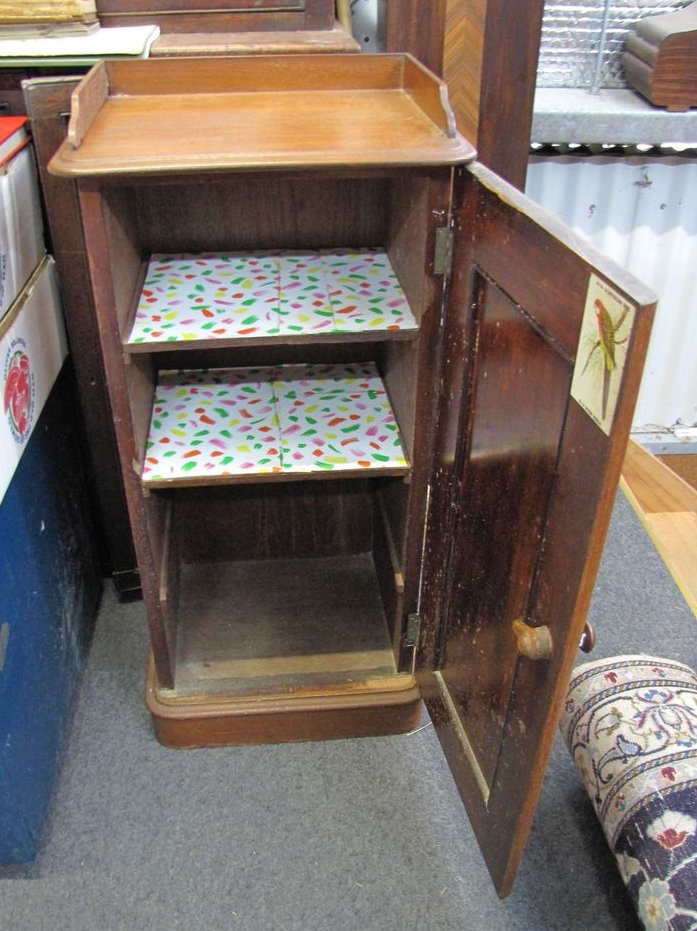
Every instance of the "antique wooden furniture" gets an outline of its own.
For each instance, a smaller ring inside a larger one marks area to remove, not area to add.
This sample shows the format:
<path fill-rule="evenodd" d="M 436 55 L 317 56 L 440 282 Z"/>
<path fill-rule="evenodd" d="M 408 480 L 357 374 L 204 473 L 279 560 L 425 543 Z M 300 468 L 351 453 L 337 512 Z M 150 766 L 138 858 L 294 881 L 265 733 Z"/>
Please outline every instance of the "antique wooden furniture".
<path fill-rule="evenodd" d="M 84 424 L 84 447 L 104 574 L 112 577 L 118 593 L 123 597 L 139 591 L 139 580 L 123 494 L 102 365 L 86 267 L 85 250 L 75 187 L 50 177 L 45 166 L 66 133 L 71 91 L 80 78 L 60 75 L 41 77 L 41 69 L 9 69 L 0 72 L 0 106 L 13 113 L 30 113 L 53 253 L 58 261 L 63 302 L 79 393 L 79 404 Z M 524 18 L 496 14 L 496 0 L 449 0 L 445 55 L 451 54 L 446 73 L 456 88 L 455 110 L 459 128 L 477 145 L 479 159 L 519 187 L 523 186 L 528 149 L 531 112 L 530 81 L 534 86 L 535 58 L 528 49 L 539 40 L 539 17 L 527 6 Z M 387 9 L 387 46 L 394 51 L 410 51 L 435 72 L 442 72 L 446 2 L 439 0 L 429 6 L 428 30 L 424 28 L 423 9 L 418 0 L 390 0 Z M 204 33 L 204 23 L 213 24 L 213 14 L 202 14 L 192 25 L 190 11 L 188 38 L 171 31 L 183 22 L 173 15 L 159 21 L 163 33 L 153 53 L 170 54 L 178 42 L 189 42 L 188 54 L 196 51 L 196 42 L 204 40 L 209 52 L 212 45 L 233 42 L 233 33 Z M 279 36 L 278 9 L 255 7 L 255 49 Z M 508 67 L 515 60 L 518 79 L 506 82 L 507 95 L 515 95 L 515 101 L 499 109 L 496 90 L 487 90 L 504 66 Z M 317 36 L 336 38 L 336 31 L 302 29 L 306 51 L 317 47 Z M 110 11 L 115 15 L 120 1 L 125 22 L 125 0 L 113 0 Z M 503 41 L 508 51 L 506 61 L 496 51 Z M 241 27 L 242 19 L 237 15 L 231 25 Z M 293 31 L 283 30 L 283 36 L 293 38 Z M 480 110 L 480 98 L 489 102 Z M 469 114 L 462 107 L 463 94 Z M 24 97 L 19 85 L 24 79 Z M 218 4 L 219 11 L 229 4 Z"/>
<path fill-rule="evenodd" d="M 150 51 L 152 56 L 169 56 L 219 54 L 236 54 L 244 51 L 286 53 L 322 51 L 356 51 L 358 46 L 347 29 L 337 19 L 337 5 L 334 0 L 193 0 L 174 3 L 170 0 L 98 0 L 99 21 L 105 26 L 144 24 L 157 24 L 162 32 Z"/>
<path fill-rule="evenodd" d="M 697 105 L 697 2 L 693 2 L 684 9 L 659 16 L 646 17 L 638 22 L 634 31 L 627 39 L 625 52 L 622 60 L 628 84 L 638 91 L 654 105 L 665 107 L 671 111 L 681 112 Z"/>
<path fill-rule="evenodd" d="M 50 164 L 50 172 L 78 183 L 94 302 L 151 634 L 147 700 L 160 741 L 181 747 L 383 733 L 411 728 L 425 698 L 501 895 L 508 892 L 529 826 L 589 601 L 620 468 L 651 321 L 652 296 L 481 165 L 455 128 L 444 85 L 409 56 L 312 56 L 268 57 L 107 63 L 93 70 L 74 94 L 69 134 Z"/>
<path fill-rule="evenodd" d="M 478 159 L 516 187 L 524 190 L 529 148 L 538 54 L 544 5 L 543 0 L 530 0 L 523 4 L 512 4 L 504 0 L 431 0 L 426 14 L 422 0 L 390 0 L 385 6 L 385 50 L 409 52 L 446 80 L 449 87 L 451 103 L 459 129 L 477 147 Z"/>

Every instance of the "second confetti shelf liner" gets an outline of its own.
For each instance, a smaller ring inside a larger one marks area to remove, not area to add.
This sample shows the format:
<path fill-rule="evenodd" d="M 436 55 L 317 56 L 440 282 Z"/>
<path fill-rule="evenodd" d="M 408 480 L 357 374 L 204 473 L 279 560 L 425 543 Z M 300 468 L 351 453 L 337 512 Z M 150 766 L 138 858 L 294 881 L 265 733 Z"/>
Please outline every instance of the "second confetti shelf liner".
<path fill-rule="evenodd" d="M 161 372 L 154 402 L 142 478 L 149 486 L 183 484 L 198 480 L 243 481 L 252 476 L 288 475 L 295 478 L 314 473 L 379 471 L 392 476 L 409 470 L 396 421 L 383 383 L 373 363 L 345 365 L 298 365 L 194 371 Z"/>

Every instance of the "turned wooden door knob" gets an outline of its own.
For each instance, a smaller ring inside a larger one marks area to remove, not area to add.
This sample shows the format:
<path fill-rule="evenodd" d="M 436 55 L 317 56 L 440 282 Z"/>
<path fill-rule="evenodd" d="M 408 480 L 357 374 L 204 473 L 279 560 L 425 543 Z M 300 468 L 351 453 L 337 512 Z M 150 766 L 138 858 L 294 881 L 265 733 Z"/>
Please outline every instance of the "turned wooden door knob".
<path fill-rule="evenodd" d="M 584 626 L 579 643 L 579 649 L 586 653 L 590 653 L 593 649 L 596 643 L 596 634 L 593 625 L 587 621 Z"/>
<path fill-rule="evenodd" d="M 520 619 L 513 621 L 512 628 L 517 640 L 517 646 L 519 654 L 533 660 L 546 659 L 551 656 L 553 645 L 550 629 L 546 625 L 531 627 Z"/>

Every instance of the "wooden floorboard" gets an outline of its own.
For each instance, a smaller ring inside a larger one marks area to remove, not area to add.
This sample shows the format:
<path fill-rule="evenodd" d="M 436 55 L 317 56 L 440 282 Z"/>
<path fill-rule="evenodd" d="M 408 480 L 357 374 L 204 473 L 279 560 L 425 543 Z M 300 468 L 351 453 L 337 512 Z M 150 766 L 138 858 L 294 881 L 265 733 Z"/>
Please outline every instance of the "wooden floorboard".
<path fill-rule="evenodd" d="M 622 471 L 621 486 L 691 609 L 697 616 L 697 491 L 660 460 L 655 457 L 634 441 L 630 441 Z"/>

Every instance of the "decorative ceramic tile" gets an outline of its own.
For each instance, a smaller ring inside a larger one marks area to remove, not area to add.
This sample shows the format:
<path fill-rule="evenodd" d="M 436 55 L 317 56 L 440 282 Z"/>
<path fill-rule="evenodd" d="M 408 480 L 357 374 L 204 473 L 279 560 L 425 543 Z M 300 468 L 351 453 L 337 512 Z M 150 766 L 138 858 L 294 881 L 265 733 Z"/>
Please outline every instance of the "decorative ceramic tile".
<path fill-rule="evenodd" d="M 281 366 L 273 383 L 281 428 L 282 466 L 284 473 L 306 473 L 319 470 L 336 471 L 377 468 L 406 469 L 407 464 L 401 444 L 397 424 L 383 384 L 374 365 L 369 363 L 337 366 Z"/>
<path fill-rule="evenodd" d="M 161 372 L 155 398 L 142 477 L 144 483 L 218 480 L 227 476 L 290 474 L 372 469 L 408 470 L 396 422 L 383 384 L 374 365 L 368 364 L 325 366 L 314 365 L 199 371 Z"/>
<path fill-rule="evenodd" d="M 161 372 L 155 396 L 142 476 L 144 483 L 186 479 L 209 479 L 229 475 L 269 474 L 281 471 L 279 436 L 272 383 L 273 369 L 221 369 L 207 371 Z"/>
<path fill-rule="evenodd" d="M 284 253 L 279 256 L 279 328 L 281 334 L 331 332 L 335 329 L 334 316 L 329 297 L 324 264 L 318 252 L 307 252 L 294 254 Z"/>
<path fill-rule="evenodd" d="M 386 254 L 376 249 L 312 252 L 264 252 L 239 254 L 153 255 L 149 264 L 128 343 L 132 345 L 203 340 L 260 338 L 297 334 L 314 335 L 368 331 L 417 330 L 417 325 Z"/>
<path fill-rule="evenodd" d="M 402 289 L 385 252 L 377 249 L 364 249 L 356 251 L 342 250 L 322 253 L 330 288 L 330 298 L 333 310 L 336 330 L 345 332 L 368 330 L 391 330 L 416 329 L 417 325 Z"/>
<path fill-rule="evenodd" d="M 129 340 L 131 344 L 270 336 L 278 334 L 278 261 L 271 254 L 201 254 L 197 255 L 153 255 L 149 264 Z"/>

